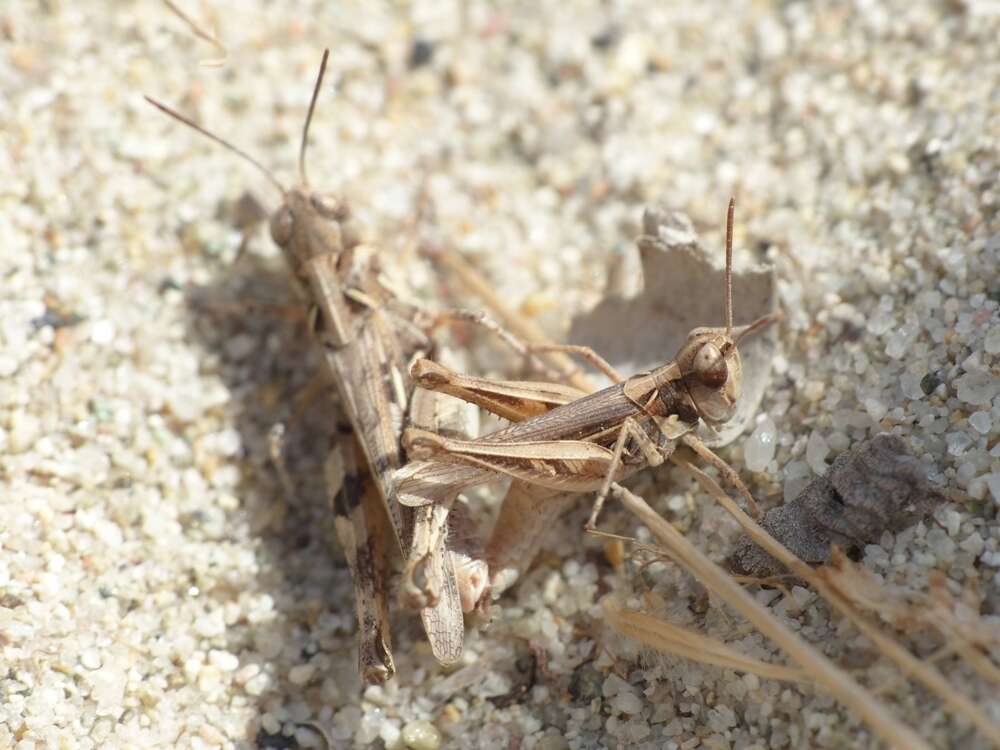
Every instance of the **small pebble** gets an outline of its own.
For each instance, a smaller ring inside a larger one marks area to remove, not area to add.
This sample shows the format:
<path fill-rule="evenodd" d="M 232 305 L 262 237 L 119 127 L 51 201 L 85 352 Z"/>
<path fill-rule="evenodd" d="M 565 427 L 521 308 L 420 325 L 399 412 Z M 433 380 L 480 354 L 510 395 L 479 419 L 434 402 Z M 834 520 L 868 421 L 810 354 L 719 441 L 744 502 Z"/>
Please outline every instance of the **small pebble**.
<path fill-rule="evenodd" d="M 815 402 L 820 400 L 824 395 L 826 388 L 825 384 L 821 381 L 812 380 L 808 382 L 803 390 L 803 394 L 807 400 Z"/>
<path fill-rule="evenodd" d="M 560 735 L 546 735 L 539 740 L 535 745 L 536 750 L 570 750 L 570 745 L 567 739 Z"/>
<path fill-rule="evenodd" d="M 1000 354 L 1000 324 L 994 324 L 988 332 L 984 340 L 984 351 L 989 354 Z"/>
<path fill-rule="evenodd" d="M 605 698 L 609 699 L 617 695 L 622 691 L 628 691 L 632 689 L 631 685 L 616 674 L 612 672 L 605 679 L 602 686 L 602 692 Z"/>
<path fill-rule="evenodd" d="M 985 546 L 985 542 L 978 532 L 973 532 L 961 542 L 959 546 L 962 550 L 971 554 L 974 556 L 979 556 L 982 552 Z"/>
<path fill-rule="evenodd" d="M 336 730 L 345 736 L 353 736 L 359 730 L 363 714 L 359 706 L 351 704 L 344 706 L 337 711 L 334 722 Z"/>
<path fill-rule="evenodd" d="M 310 680 L 315 672 L 315 667 L 312 663 L 294 665 L 289 671 L 288 678 L 293 685 L 302 686 L 306 685 Z"/>
<path fill-rule="evenodd" d="M 41 428 L 40 420 L 33 414 L 21 410 L 13 412 L 9 428 L 7 442 L 8 450 L 12 453 L 23 453 L 33 447 L 40 436 Z"/>
<path fill-rule="evenodd" d="M 434 52 L 434 46 L 432 42 L 424 39 L 416 39 L 412 44 L 408 60 L 408 64 L 411 69 L 415 69 L 423 66 L 431 62 Z"/>
<path fill-rule="evenodd" d="M 791 502 L 801 491 L 808 484 L 811 474 L 811 470 L 808 464 L 803 461 L 797 460 L 789 463 L 784 469 L 783 499 L 785 503 Z"/>
<path fill-rule="evenodd" d="M 769 417 L 765 417 L 757 426 L 751 436 L 743 444 L 744 462 L 748 470 L 752 472 L 759 472 L 764 471 L 773 459 L 776 451 L 776 427 L 774 421 Z"/>
<path fill-rule="evenodd" d="M 102 320 L 94 321 L 91 327 L 90 337 L 92 342 L 99 345 L 105 345 L 110 343 L 114 340 L 116 332 L 115 325 L 111 320 Z"/>
<path fill-rule="evenodd" d="M 15 357 L 11 356 L 6 353 L 0 352 L 0 378 L 6 378 L 11 376 L 16 372 L 20 362 Z"/>
<path fill-rule="evenodd" d="M 197 678 L 198 687 L 201 692 L 207 694 L 217 692 L 221 686 L 221 671 L 213 665 L 209 664 L 202 667 L 198 673 Z"/>
<path fill-rule="evenodd" d="M 217 650 L 211 650 L 209 653 L 209 661 L 220 670 L 224 672 L 233 672 L 237 670 L 239 666 L 239 660 L 237 656 L 227 651 Z"/>
<path fill-rule="evenodd" d="M 893 359 L 901 359 L 906 352 L 908 347 L 908 337 L 902 332 L 897 332 L 889 337 L 885 351 L 887 356 Z"/>
<path fill-rule="evenodd" d="M 101 656 L 98 650 L 94 649 L 88 649 L 80 654 L 80 662 L 83 667 L 90 670 L 96 670 L 100 668 L 102 664 Z"/>
<path fill-rule="evenodd" d="M 203 724 L 198 729 L 198 736 L 211 747 L 221 747 L 226 741 L 226 736 L 216 728 L 207 724 Z"/>
<path fill-rule="evenodd" d="M 891 310 L 887 310 L 879 307 L 869 319 L 867 325 L 868 331 L 874 335 L 879 336 L 887 332 L 894 324 L 895 318 Z"/>
<path fill-rule="evenodd" d="M 806 459 L 812 471 L 817 475 L 824 475 L 828 467 L 826 462 L 826 458 L 830 452 L 830 448 L 823 436 L 817 431 L 810 432 L 810 434 L 807 444 L 806 455 Z"/>
<path fill-rule="evenodd" d="M 970 415 L 968 420 L 970 425 L 978 432 L 984 435 L 989 434 L 992 428 L 992 420 L 989 412 L 985 411 L 977 411 Z"/>
<path fill-rule="evenodd" d="M 1000 390 L 1000 378 L 988 372 L 974 371 L 965 374 L 956 379 L 955 384 L 957 391 L 958 398 L 966 403 L 978 406 L 988 406 Z"/>
<path fill-rule="evenodd" d="M 630 715 L 636 715 L 642 713 L 644 702 L 636 693 L 633 689 L 621 691 L 611 699 L 610 704 L 613 710 L 619 713 Z"/>
<path fill-rule="evenodd" d="M 401 744 L 401 731 L 397 722 L 392 720 L 384 720 L 380 728 L 379 735 L 387 750 L 391 750 Z"/>
<path fill-rule="evenodd" d="M 367 746 L 371 745 L 380 735 L 380 731 L 385 721 L 384 711 L 376 707 L 372 710 L 366 710 L 363 714 L 358 728 L 354 736 L 355 743 Z"/>
<path fill-rule="evenodd" d="M 993 498 L 994 502 L 1000 504 L 1000 473 L 995 472 L 985 475 L 985 482 Z"/>
<path fill-rule="evenodd" d="M 921 386 L 922 380 L 915 375 L 908 373 L 904 373 L 900 378 L 900 387 L 905 397 L 915 400 L 923 398 L 926 394 Z"/>
<path fill-rule="evenodd" d="M 943 381 L 937 373 L 933 372 L 929 372 L 922 377 L 920 381 L 920 387 L 924 394 L 928 395 L 932 394 Z"/>
<path fill-rule="evenodd" d="M 235 676 L 236 683 L 241 685 L 245 684 L 262 672 L 259 664 L 251 663 L 239 669 Z"/>
<path fill-rule="evenodd" d="M 194 621 L 194 631 L 199 635 L 203 637 L 209 638 L 225 634 L 226 626 L 224 618 L 224 613 L 222 609 L 216 609 L 203 615 Z"/>
<path fill-rule="evenodd" d="M 273 713 L 265 712 L 261 717 L 260 721 L 262 729 L 269 734 L 276 735 L 281 731 L 281 721 Z"/>
<path fill-rule="evenodd" d="M 271 682 L 270 678 L 267 674 L 261 673 L 248 680 L 244 685 L 244 689 L 249 695 L 256 696 L 262 695 L 267 689 Z"/>
<path fill-rule="evenodd" d="M 883 400 L 874 396 L 870 396 L 863 399 L 862 403 L 867 413 L 874 422 L 880 422 L 887 412 L 888 408 Z"/>
<path fill-rule="evenodd" d="M 427 721 L 413 721 L 404 726 L 401 735 L 402 740 L 406 747 L 412 750 L 436 750 L 440 747 L 442 739 L 441 733 L 434 725 Z"/>
<path fill-rule="evenodd" d="M 973 443 L 972 438 L 964 431 L 962 432 L 950 432 L 945 435 L 945 440 L 949 454 L 956 457 L 964 455 Z"/>

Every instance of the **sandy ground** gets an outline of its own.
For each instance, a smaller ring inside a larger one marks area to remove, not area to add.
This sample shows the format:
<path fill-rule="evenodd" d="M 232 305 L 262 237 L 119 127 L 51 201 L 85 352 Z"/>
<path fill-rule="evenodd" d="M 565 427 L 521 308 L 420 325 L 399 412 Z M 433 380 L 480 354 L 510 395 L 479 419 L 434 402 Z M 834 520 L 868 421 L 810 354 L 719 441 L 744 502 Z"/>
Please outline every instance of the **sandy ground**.
<path fill-rule="evenodd" d="M 465 665 L 448 677 L 435 665 L 413 617 L 395 617 L 398 678 L 384 688 L 363 689 L 356 677 L 350 576 L 334 540 L 320 475 L 336 406 L 318 401 L 293 418 L 319 366 L 292 309 L 289 283 L 266 233 L 254 232 L 240 254 L 246 192 L 272 207 L 278 194 L 258 172 L 150 108 L 143 93 L 172 102 L 253 153 L 287 182 L 293 178 L 299 132 L 322 48 L 333 50 L 308 157 L 312 182 L 345 192 L 392 273 L 425 300 L 472 302 L 413 254 L 417 241 L 457 247 L 508 301 L 560 339 L 573 314 L 599 301 L 607 273 L 638 234 L 643 207 L 658 201 L 688 213 L 710 247 L 718 244 L 727 197 L 737 194 L 739 257 L 774 265 L 787 318 L 761 418 L 778 445 L 755 474 L 744 469 L 743 438 L 723 452 L 768 507 L 792 496 L 838 453 L 883 429 L 903 436 L 949 499 L 928 521 L 865 549 L 864 565 L 904 592 L 921 592 L 936 572 L 988 622 L 1000 628 L 1000 359 L 1000 245 L 997 178 L 1000 141 L 1000 12 L 993 2 L 639 4 L 617 0 L 557 5 L 464 3 L 186 3 L 226 44 L 224 65 L 204 66 L 220 55 L 159 3 L 50 2 L 0 6 L 0 748 L 321 747 L 313 721 L 341 747 L 610 748 L 859 748 L 879 746 L 864 726 L 823 693 L 648 653 L 601 627 L 599 597 L 649 588 L 664 614 L 763 658 L 782 660 L 771 645 L 671 566 L 613 568 L 597 542 L 580 535 L 584 507 L 555 528 L 541 563 L 502 602 L 489 630 L 470 633 Z M 793 628 L 882 694 L 900 718 L 938 748 L 987 748 L 986 740 L 897 673 L 807 590 L 760 593 Z M 640 479 L 637 489 L 717 559 L 729 551 L 736 531 L 680 473 L 662 468 Z M 1000 722 L 997 687 L 946 656 L 937 666 Z M 475 372 L 505 373 L 505 359 L 479 339 L 450 353 L 452 363 Z M 268 455 L 268 431 L 284 422 L 291 487 L 284 486 Z M 900 636 L 923 659 L 943 645 L 932 632 Z M 608 527 L 636 534 L 635 521 L 610 508 Z"/>

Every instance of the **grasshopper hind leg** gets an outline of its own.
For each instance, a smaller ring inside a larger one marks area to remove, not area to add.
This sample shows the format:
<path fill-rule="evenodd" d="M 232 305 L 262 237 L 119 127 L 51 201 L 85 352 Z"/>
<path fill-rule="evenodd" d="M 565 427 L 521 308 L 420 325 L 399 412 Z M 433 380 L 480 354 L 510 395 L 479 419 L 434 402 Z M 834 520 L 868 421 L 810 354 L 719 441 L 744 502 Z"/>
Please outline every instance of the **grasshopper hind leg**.
<path fill-rule="evenodd" d="M 392 655 L 387 586 L 388 558 L 393 540 L 390 527 L 373 482 L 364 483 L 357 456 L 358 449 L 353 438 L 348 437 L 333 448 L 327 460 L 326 471 L 334 513 L 335 529 L 352 574 L 358 625 L 359 655 L 359 671 L 367 683 L 382 683 L 394 676 L 395 668 Z M 342 473 L 339 489 L 337 480 Z"/>
<path fill-rule="evenodd" d="M 546 533 L 554 527 L 558 519 L 570 509 L 580 497 L 579 493 L 550 491 L 516 480 L 511 483 L 501 507 L 486 547 L 486 558 L 488 565 L 492 595 L 498 596 L 520 579 L 532 564 L 541 549 Z"/>

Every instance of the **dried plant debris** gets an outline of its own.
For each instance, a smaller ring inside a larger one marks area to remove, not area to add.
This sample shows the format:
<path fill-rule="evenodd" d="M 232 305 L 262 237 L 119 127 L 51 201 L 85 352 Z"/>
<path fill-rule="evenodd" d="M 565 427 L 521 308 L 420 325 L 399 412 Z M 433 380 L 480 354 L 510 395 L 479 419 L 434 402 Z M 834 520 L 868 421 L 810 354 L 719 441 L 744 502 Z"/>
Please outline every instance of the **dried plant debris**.
<path fill-rule="evenodd" d="M 798 668 L 768 663 L 742 653 L 723 642 L 696 631 L 621 605 L 612 595 L 601 601 L 603 617 L 617 632 L 625 634 L 663 653 L 741 672 L 750 673 L 769 679 L 792 681 L 808 680 L 807 674 Z"/>
<path fill-rule="evenodd" d="M 641 264 L 618 263 L 608 284 L 609 294 L 595 308 L 574 318 L 567 340 L 594 348 L 625 376 L 652 369 L 673 356 L 693 327 L 719 325 L 724 321 L 724 278 L 723 255 L 715 243 L 708 249 L 701 244 L 689 217 L 661 206 L 646 209 L 643 218 L 643 233 L 637 242 Z M 737 412 L 731 420 L 715 430 L 702 427 L 700 437 L 710 447 L 719 447 L 733 441 L 753 418 L 770 379 L 771 366 L 777 347 L 777 331 L 772 327 L 740 344 L 744 385 Z M 758 318 L 776 309 L 776 287 L 772 269 L 735 263 L 733 278 L 734 317 L 739 324 Z M 640 278 L 621 279 L 623 270 L 631 267 Z"/>
<path fill-rule="evenodd" d="M 838 457 L 824 476 L 816 478 L 792 501 L 768 512 L 760 526 L 806 562 L 820 564 L 829 562 L 833 544 L 849 550 L 878 540 L 884 531 L 899 531 L 915 523 L 927 515 L 945 499 L 928 481 L 923 468 L 900 437 L 885 432 Z M 732 569 L 741 574 L 764 577 L 782 572 L 784 567 L 749 539 L 745 539 L 730 559 Z"/>
<path fill-rule="evenodd" d="M 963 653 L 963 644 L 987 652 L 1000 647 L 1000 630 L 997 615 L 981 615 L 985 600 L 978 587 L 967 585 L 963 589 L 938 571 L 930 572 L 925 591 L 888 583 L 861 565 L 851 561 L 839 552 L 835 552 L 829 564 L 822 569 L 823 578 L 840 594 L 859 608 L 877 613 L 881 619 L 904 631 L 914 633 L 924 630 L 937 631 L 958 653 Z M 986 659 L 985 663 L 976 659 L 968 659 L 972 668 L 987 675 L 991 681 L 1000 684 L 1000 670 Z"/>

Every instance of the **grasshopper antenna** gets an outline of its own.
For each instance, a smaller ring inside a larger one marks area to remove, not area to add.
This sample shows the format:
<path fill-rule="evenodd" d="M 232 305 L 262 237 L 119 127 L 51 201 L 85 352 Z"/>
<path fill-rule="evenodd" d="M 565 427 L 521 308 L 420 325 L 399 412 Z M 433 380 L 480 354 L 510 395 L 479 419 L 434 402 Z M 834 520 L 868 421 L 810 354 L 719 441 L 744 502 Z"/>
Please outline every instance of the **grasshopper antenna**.
<path fill-rule="evenodd" d="M 726 335 L 727 337 L 731 336 L 733 327 L 732 296 L 732 252 L 733 230 L 735 207 L 735 197 L 731 197 L 728 205 L 726 231 L 726 264 L 725 273 L 726 295 L 725 303 Z"/>
<path fill-rule="evenodd" d="M 194 121 L 169 107 L 148 96 L 143 96 L 148 102 L 166 114 L 198 132 L 239 156 L 254 166 L 264 174 L 272 184 L 276 186 L 282 194 L 287 193 L 286 189 L 268 169 L 250 155 L 231 143 L 212 133 Z"/>
<path fill-rule="evenodd" d="M 783 311 L 777 310 L 758 319 L 740 330 L 734 340 L 734 343 L 737 347 L 743 339 L 748 337 L 768 326 L 783 320 L 784 316 Z"/>
<path fill-rule="evenodd" d="M 190 31 L 197 37 L 211 44 L 221 56 L 219 59 L 202 61 L 198 64 L 215 67 L 224 64 L 228 56 L 227 50 L 214 33 L 211 33 L 202 28 L 195 20 L 182 11 L 182 9 L 171 0 L 162 0 L 165 6 L 183 22 L 187 25 Z"/>
<path fill-rule="evenodd" d="M 309 107 L 303 129 L 299 155 L 299 167 L 300 179 L 303 185 L 307 187 L 308 183 L 306 173 L 305 155 L 307 148 L 309 130 L 317 99 L 320 91 L 326 68 L 329 54 L 329 49 L 324 49 L 319 71 L 312 95 Z"/>

